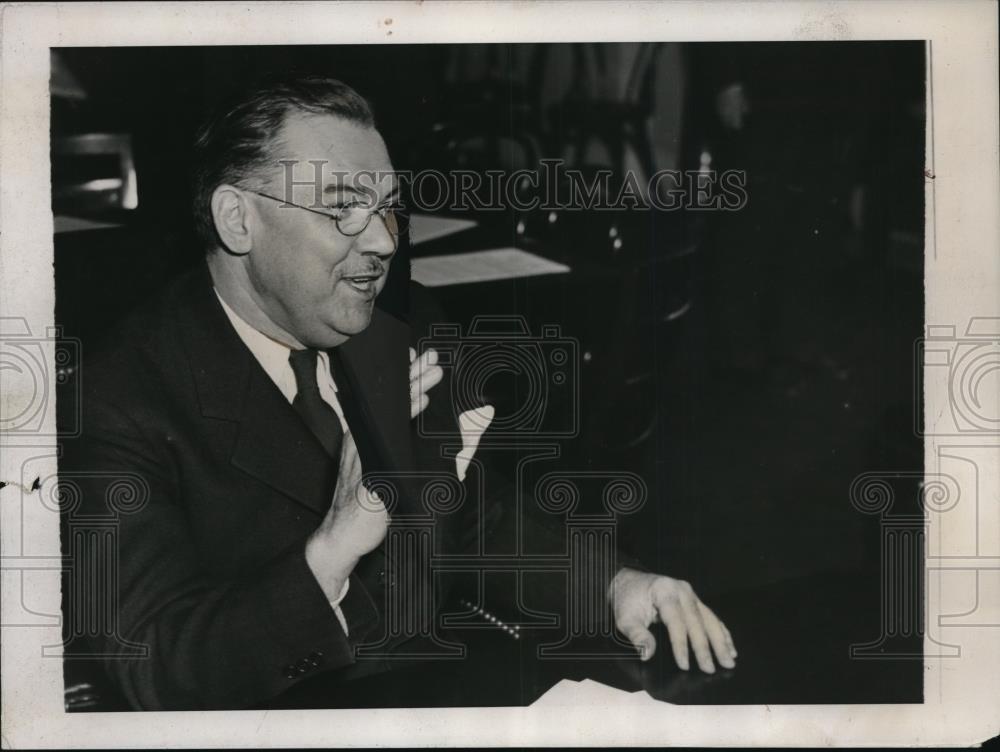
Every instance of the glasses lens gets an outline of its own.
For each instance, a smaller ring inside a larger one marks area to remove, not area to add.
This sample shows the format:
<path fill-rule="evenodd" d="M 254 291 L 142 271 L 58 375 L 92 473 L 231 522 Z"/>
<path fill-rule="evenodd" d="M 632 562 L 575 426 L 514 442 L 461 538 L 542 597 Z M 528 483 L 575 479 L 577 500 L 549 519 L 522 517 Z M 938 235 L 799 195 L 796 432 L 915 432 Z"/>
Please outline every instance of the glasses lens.
<path fill-rule="evenodd" d="M 337 221 L 338 228 L 343 235 L 354 236 L 361 234 L 369 224 L 373 215 L 368 209 L 350 207 L 342 211 Z M 382 216 L 386 228 L 390 234 L 397 236 L 405 232 L 408 226 L 408 216 L 399 209 L 389 208 L 384 210 L 384 215 L 381 211 L 375 212 Z"/>
<path fill-rule="evenodd" d="M 359 207 L 349 207 L 341 211 L 339 218 L 337 221 L 339 230 L 344 234 L 350 236 L 358 235 L 363 232 L 368 222 L 369 214 L 367 210 Z"/>

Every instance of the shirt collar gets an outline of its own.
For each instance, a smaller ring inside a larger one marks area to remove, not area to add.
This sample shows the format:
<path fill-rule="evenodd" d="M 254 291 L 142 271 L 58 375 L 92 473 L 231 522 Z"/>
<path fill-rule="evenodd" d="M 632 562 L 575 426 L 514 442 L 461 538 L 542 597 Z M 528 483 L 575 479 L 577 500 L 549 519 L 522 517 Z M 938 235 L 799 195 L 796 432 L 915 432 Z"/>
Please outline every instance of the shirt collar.
<path fill-rule="evenodd" d="M 237 333 L 271 379 L 276 384 L 288 401 L 292 401 L 297 391 L 294 374 L 289 363 L 290 348 L 270 338 L 249 324 L 232 309 L 215 289 L 216 294 L 226 314 Z M 325 361 L 325 357 L 320 359 Z"/>

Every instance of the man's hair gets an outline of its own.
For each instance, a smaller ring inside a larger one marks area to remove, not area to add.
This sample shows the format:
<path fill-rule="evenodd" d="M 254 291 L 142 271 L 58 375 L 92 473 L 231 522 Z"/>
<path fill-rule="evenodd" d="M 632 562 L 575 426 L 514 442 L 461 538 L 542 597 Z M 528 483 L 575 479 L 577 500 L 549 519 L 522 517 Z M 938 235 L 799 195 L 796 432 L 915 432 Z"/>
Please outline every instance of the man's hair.
<path fill-rule="evenodd" d="M 349 86 L 335 79 L 316 74 L 268 80 L 257 85 L 248 93 L 217 111 L 198 131 L 193 150 L 193 206 L 196 230 L 207 251 L 221 244 L 215 228 L 211 207 L 211 196 L 218 185 L 227 184 L 248 188 L 251 181 L 261 181 L 264 171 L 275 165 L 272 150 L 287 116 L 294 112 L 334 115 L 367 127 L 374 127 L 374 118 L 369 103 Z"/>

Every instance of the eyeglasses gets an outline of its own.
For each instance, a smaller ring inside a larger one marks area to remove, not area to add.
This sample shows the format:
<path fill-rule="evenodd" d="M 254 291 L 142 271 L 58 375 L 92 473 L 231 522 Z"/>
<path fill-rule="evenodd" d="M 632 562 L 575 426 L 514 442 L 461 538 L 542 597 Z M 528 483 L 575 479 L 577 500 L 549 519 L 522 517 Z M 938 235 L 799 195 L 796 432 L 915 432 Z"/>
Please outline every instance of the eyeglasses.
<path fill-rule="evenodd" d="M 371 209 L 358 205 L 352 205 L 338 209 L 336 214 L 307 207 L 262 192 L 250 190 L 250 192 L 279 203 L 323 216 L 333 221 L 338 231 L 344 236 L 355 237 L 363 233 L 367 228 L 373 216 L 377 215 L 381 218 L 386 229 L 398 245 L 398 237 L 408 230 L 409 216 L 402 207 L 397 205 L 382 206 Z"/>

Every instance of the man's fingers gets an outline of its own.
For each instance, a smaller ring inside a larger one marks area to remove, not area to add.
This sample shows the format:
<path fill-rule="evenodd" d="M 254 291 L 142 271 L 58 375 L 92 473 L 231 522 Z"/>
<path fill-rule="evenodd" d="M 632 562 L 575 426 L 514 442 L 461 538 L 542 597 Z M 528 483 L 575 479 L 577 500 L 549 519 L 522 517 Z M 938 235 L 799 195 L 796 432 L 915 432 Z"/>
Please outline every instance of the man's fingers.
<path fill-rule="evenodd" d="M 658 610 L 661 620 L 667 629 L 669 636 L 675 661 L 679 668 L 685 671 L 689 670 L 688 639 L 686 624 L 680 613 L 679 608 L 675 603 L 658 604 Z"/>
<path fill-rule="evenodd" d="M 430 365 L 415 375 L 411 377 L 411 387 L 420 392 L 426 392 L 442 380 L 444 373 L 442 367 L 435 365 Z"/>
<path fill-rule="evenodd" d="M 410 347 L 411 379 L 413 374 L 430 366 L 438 364 L 438 353 L 433 348 L 429 349 L 417 357 L 414 349 Z"/>
<path fill-rule="evenodd" d="M 440 366 L 432 365 L 425 371 L 421 380 L 421 385 L 423 392 L 428 390 L 442 381 L 444 375 L 444 371 Z"/>
<path fill-rule="evenodd" d="M 441 366 L 437 365 L 435 357 L 434 362 L 428 362 L 422 357 L 411 364 L 409 372 L 410 380 L 415 381 L 419 380 L 423 376 L 441 370 Z"/>
<path fill-rule="evenodd" d="M 443 369 L 437 365 L 438 356 L 436 350 L 430 349 L 411 363 L 410 374 L 411 420 L 420 414 L 429 404 L 427 392 L 441 381 L 444 375 Z"/>
<path fill-rule="evenodd" d="M 650 631 L 642 625 L 636 622 L 619 625 L 619 629 L 634 646 L 638 649 L 641 660 L 647 661 L 654 655 L 656 648 L 656 640 Z"/>
<path fill-rule="evenodd" d="M 360 485 L 362 477 L 362 471 L 360 458 L 356 444 L 350 431 L 346 431 L 343 436 L 342 440 L 339 477 L 343 478 L 347 481 Z"/>
<path fill-rule="evenodd" d="M 355 465 L 359 465 L 360 461 L 356 444 L 350 431 L 349 430 L 344 432 L 341 445 L 340 467 L 342 471 L 350 470 Z"/>
<path fill-rule="evenodd" d="M 711 646 L 720 664 L 726 668 L 733 668 L 735 665 L 728 638 L 721 622 L 713 612 L 699 600 L 697 600 L 697 607 Z"/>
<path fill-rule="evenodd" d="M 437 365 L 438 357 L 437 351 L 432 349 L 427 351 L 411 363 L 409 376 L 411 393 L 425 393 L 440 382 L 444 375 L 443 369 Z"/>
<path fill-rule="evenodd" d="M 738 655 L 733 639 L 730 632 L 724 623 L 719 622 L 726 637 L 727 642 L 732 654 L 733 658 L 736 658 Z"/>
<path fill-rule="evenodd" d="M 429 396 L 426 394 L 421 394 L 418 400 L 414 401 L 411 401 L 411 419 L 414 418 L 422 412 L 429 404 Z"/>
<path fill-rule="evenodd" d="M 709 640 L 700 614 L 697 607 L 697 599 L 690 590 L 681 592 L 680 599 L 680 610 L 688 631 L 688 636 L 697 661 L 702 671 L 710 674 L 715 672 L 715 666 L 712 658 Z"/>
<path fill-rule="evenodd" d="M 361 461 L 356 444 L 350 431 L 345 431 L 342 439 L 336 498 L 341 500 L 336 505 L 340 507 L 351 501 L 365 509 L 377 508 L 379 506 L 369 501 L 370 493 L 362 482 L 363 476 Z"/>

